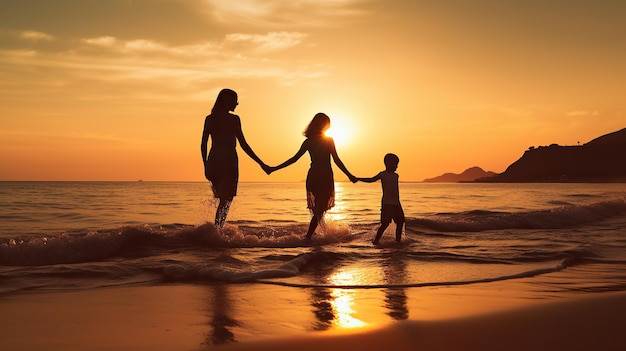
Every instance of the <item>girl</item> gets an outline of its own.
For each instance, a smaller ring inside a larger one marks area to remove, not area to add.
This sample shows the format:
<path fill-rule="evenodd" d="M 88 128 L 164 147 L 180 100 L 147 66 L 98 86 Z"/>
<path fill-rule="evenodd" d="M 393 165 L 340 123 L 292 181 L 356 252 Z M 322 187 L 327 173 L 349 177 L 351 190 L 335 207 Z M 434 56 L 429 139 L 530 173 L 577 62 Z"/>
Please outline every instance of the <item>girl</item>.
<path fill-rule="evenodd" d="M 232 201 L 237 192 L 238 176 L 238 158 L 236 150 L 237 139 L 243 150 L 268 173 L 269 167 L 256 155 L 248 144 L 243 134 L 239 116 L 232 114 L 238 104 L 237 92 L 229 89 L 222 89 L 218 95 L 210 114 L 205 120 L 201 143 L 201 152 L 205 170 L 205 178 L 211 182 L 214 197 L 219 199 L 219 204 L 215 216 L 215 225 L 219 228 L 223 227 Z M 207 158 L 207 143 L 210 135 L 212 139 L 211 148 Z"/>
<path fill-rule="evenodd" d="M 275 167 L 270 167 L 270 173 L 277 170 L 284 168 L 294 163 L 308 151 L 311 159 L 311 163 L 306 180 L 307 202 L 308 208 L 312 211 L 312 216 L 306 238 L 310 239 L 322 218 L 325 212 L 334 206 L 334 182 L 333 173 L 330 161 L 331 156 L 336 165 L 347 175 L 352 182 L 356 182 L 356 178 L 347 170 L 337 153 L 333 139 L 323 134 L 330 126 L 330 119 L 325 113 L 317 113 L 304 131 L 305 140 L 298 151 L 294 156 L 283 163 Z"/>

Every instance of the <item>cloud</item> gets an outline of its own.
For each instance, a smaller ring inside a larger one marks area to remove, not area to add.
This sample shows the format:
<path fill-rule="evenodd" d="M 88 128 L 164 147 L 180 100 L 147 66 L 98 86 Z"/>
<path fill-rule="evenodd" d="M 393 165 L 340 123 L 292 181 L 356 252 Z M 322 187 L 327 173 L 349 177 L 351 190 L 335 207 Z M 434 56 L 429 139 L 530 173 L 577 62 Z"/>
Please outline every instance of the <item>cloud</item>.
<path fill-rule="evenodd" d="M 348 19 L 363 15 L 366 11 L 359 9 L 359 5 L 369 1 L 367 0 L 296 0 L 292 1 L 276 0 L 239 0 L 235 1 L 215 0 L 208 0 L 208 13 L 219 22 L 232 23 L 244 23 L 263 26 L 269 25 L 273 27 L 294 25 L 303 26 L 322 26 L 331 24 L 340 19 Z"/>
<path fill-rule="evenodd" d="M 295 32 L 271 32 L 265 35 L 247 34 L 236 33 L 234 34 L 229 34 L 225 37 L 227 42 L 244 43 L 248 43 L 254 45 L 259 51 L 270 51 L 283 49 L 295 46 L 301 43 L 302 41 L 307 35 L 303 33 Z"/>
<path fill-rule="evenodd" d="M 28 30 L 26 31 L 22 31 L 19 33 L 19 37 L 23 39 L 35 41 L 39 41 L 41 40 L 46 41 L 50 41 L 54 40 L 54 36 L 41 32 L 32 30 Z"/>
<path fill-rule="evenodd" d="M 193 56 L 198 59 L 209 57 L 214 57 L 221 52 L 241 55 L 242 52 L 254 53 L 278 51 L 294 47 L 300 44 L 308 36 L 304 33 L 296 32 L 270 32 L 266 34 L 255 34 L 239 33 L 227 34 L 222 41 L 204 42 L 189 45 L 169 46 L 153 40 L 142 39 L 126 40 L 119 40 L 111 36 L 106 36 L 83 39 L 82 42 L 92 47 L 97 47 L 110 50 L 110 53 L 121 54 L 137 54 L 146 53 L 166 55 L 170 57 L 184 58 Z"/>
<path fill-rule="evenodd" d="M 307 35 L 299 32 L 270 32 L 263 34 L 253 34 L 237 33 L 226 35 L 219 40 L 201 42 L 185 45 L 171 45 L 153 40 L 141 39 L 126 40 L 111 36 L 101 36 L 83 39 L 66 51 L 39 51 L 35 49 L 5 50 L 0 49 L 0 64 L 8 68 L 11 73 L 12 82 L 25 82 L 21 84 L 0 83 L 0 92 L 11 92 L 13 97 L 31 97 L 36 90 L 40 96 L 49 96 L 48 92 L 58 92 L 58 86 L 81 94 L 80 98 L 86 101 L 114 98 L 115 94 L 121 95 L 130 94 L 140 99 L 179 99 L 183 95 L 187 100 L 196 96 L 198 91 L 207 89 L 207 82 L 237 79 L 272 79 L 283 85 L 292 85 L 298 82 L 317 79 L 327 75 L 325 64 L 304 60 L 290 60 L 281 55 L 271 55 L 277 51 L 292 49 L 303 42 Z"/>
<path fill-rule="evenodd" d="M 91 45 L 107 47 L 113 47 L 116 43 L 116 38 L 115 38 L 111 36 L 101 36 L 103 37 L 90 38 L 82 40 L 87 44 Z"/>

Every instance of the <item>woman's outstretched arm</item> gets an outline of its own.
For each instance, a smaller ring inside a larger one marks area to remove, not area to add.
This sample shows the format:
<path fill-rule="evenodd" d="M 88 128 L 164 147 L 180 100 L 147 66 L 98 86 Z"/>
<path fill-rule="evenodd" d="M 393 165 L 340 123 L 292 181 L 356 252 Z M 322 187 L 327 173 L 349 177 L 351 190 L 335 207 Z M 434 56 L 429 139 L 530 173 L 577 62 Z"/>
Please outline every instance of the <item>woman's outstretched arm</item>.
<path fill-rule="evenodd" d="M 355 183 L 357 180 L 357 178 L 349 172 L 341 160 L 338 155 L 335 147 L 334 140 L 333 140 L 331 144 L 331 153 L 333 160 L 335 163 L 339 168 L 341 170 L 347 175 L 351 182 Z"/>
<path fill-rule="evenodd" d="M 247 142 L 243 133 L 240 121 L 241 120 L 237 119 L 238 129 L 237 134 L 237 138 L 242 149 L 245 153 L 262 167 L 265 172 L 269 168 L 254 152 Z"/>

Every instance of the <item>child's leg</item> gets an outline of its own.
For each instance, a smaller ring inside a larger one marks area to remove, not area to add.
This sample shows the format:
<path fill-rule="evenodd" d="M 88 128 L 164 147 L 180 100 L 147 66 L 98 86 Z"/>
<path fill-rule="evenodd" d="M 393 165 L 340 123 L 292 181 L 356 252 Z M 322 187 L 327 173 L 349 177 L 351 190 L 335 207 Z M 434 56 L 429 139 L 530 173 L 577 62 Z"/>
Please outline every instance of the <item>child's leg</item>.
<path fill-rule="evenodd" d="M 373 240 L 373 244 L 376 245 L 378 244 L 384 232 L 387 228 L 391 222 L 392 218 L 392 214 L 390 213 L 389 208 L 388 206 L 383 205 L 381 209 L 381 223 L 376 235 L 375 239 Z"/>
<path fill-rule="evenodd" d="M 395 209 L 397 213 L 394 213 L 394 221 L 396 224 L 396 241 L 399 242 L 401 241 L 402 231 L 406 220 L 405 217 L 404 212 L 401 206 L 400 205 Z"/>
<path fill-rule="evenodd" d="M 396 241 L 400 243 L 401 239 L 403 228 L 405 222 L 403 221 L 398 221 L 400 222 L 396 222 Z"/>
<path fill-rule="evenodd" d="M 382 236 L 387 227 L 388 227 L 389 223 L 386 223 L 382 222 L 377 232 L 375 239 L 373 240 L 373 244 L 375 245 L 379 244 L 380 239 Z"/>

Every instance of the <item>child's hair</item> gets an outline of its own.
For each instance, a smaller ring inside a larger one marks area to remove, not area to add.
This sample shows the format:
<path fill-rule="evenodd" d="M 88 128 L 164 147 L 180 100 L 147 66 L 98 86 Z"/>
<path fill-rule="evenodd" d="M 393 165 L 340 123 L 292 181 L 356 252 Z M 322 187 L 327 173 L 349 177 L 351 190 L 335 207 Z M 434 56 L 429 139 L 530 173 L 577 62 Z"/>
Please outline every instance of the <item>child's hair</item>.
<path fill-rule="evenodd" d="M 303 133 L 306 138 L 324 133 L 330 126 L 330 118 L 326 114 L 322 113 L 317 113 L 311 121 Z"/>
<path fill-rule="evenodd" d="M 399 157 L 396 155 L 392 153 L 387 153 L 384 158 L 384 162 L 387 167 L 391 165 L 394 166 L 398 164 L 399 162 Z"/>
<path fill-rule="evenodd" d="M 237 105 L 238 101 L 238 97 L 236 92 L 230 89 L 222 89 L 219 93 L 214 105 L 211 111 L 212 113 L 219 112 L 226 112 L 230 111 Z"/>

